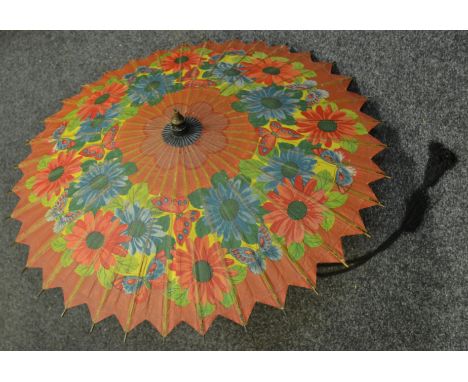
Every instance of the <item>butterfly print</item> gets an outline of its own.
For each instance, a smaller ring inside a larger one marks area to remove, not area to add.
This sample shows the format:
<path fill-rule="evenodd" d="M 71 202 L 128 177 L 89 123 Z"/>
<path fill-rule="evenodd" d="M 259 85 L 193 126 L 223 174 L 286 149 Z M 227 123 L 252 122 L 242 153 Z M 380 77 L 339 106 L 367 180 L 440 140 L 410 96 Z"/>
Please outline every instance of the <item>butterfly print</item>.
<path fill-rule="evenodd" d="M 325 90 L 318 89 L 314 89 L 309 91 L 307 96 L 306 97 L 306 102 L 308 107 L 310 107 L 317 103 L 322 99 L 327 98 L 330 94 Z"/>
<path fill-rule="evenodd" d="M 292 90 L 306 90 L 313 89 L 317 84 L 317 82 L 312 80 L 307 80 L 302 83 L 297 83 L 286 86 L 288 88 Z"/>
<path fill-rule="evenodd" d="M 217 54 L 212 56 L 210 60 L 211 63 L 215 63 L 221 61 L 224 57 L 229 56 L 237 55 L 241 56 L 245 56 L 246 54 L 247 53 L 243 50 L 235 50 L 231 51 L 224 52 L 221 54 Z"/>
<path fill-rule="evenodd" d="M 306 102 L 309 107 L 315 104 L 321 100 L 328 97 L 329 93 L 325 90 L 320 89 L 316 89 L 317 83 L 312 80 L 307 80 L 302 83 L 293 84 L 286 87 L 292 90 L 307 90 Z"/>
<path fill-rule="evenodd" d="M 46 212 L 45 219 L 48 221 L 56 221 L 53 228 L 53 232 L 57 233 L 63 230 L 66 225 L 73 221 L 81 215 L 81 211 L 68 212 L 64 212 L 67 200 L 67 196 L 65 192 L 64 194 L 60 195 L 58 199 L 54 205 L 51 209 Z"/>
<path fill-rule="evenodd" d="M 101 144 L 98 144 L 87 147 L 80 151 L 80 155 L 87 157 L 91 157 L 100 160 L 104 157 L 105 149 L 112 150 L 116 148 L 115 138 L 117 134 L 119 129 L 118 124 L 109 129 L 109 131 L 105 134 Z"/>
<path fill-rule="evenodd" d="M 52 136 L 54 143 L 55 141 L 54 151 L 64 150 L 69 149 L 75 146 L 76 142 L 69 138 L 62 138 L 62 134 L 63 134 L 66 128 L 66 124 L 63 124 L 53 132 Z"/>
<path fill-rule="evenodd" d="M 260 155 L 263 156 L 267 155 L 276 145 L 277 138 L 288 140 L 294 140 L 298 139 L 303 136 L 292 129 L 283 127 L 279 122 L 274 121 L 270 123 L 270 130 L 259 128 L 259 134 L 261 138 L 259 144 L 258 150 Z"/>
<path fill-rule="evenodd" d="M 184 198 L 173 198 L 163 197 L 158 199 L 153 199 L 153 204 L 159 209 L 165 212 L 173 213 L 176 215 L 173 227 L 174 233 L 178 244 L 183 244 L 187 238 L 191 230 L 192 223 L 196 221 L 200 216 L 200 211 L 192 210 L 187 211 L 188 204 L 188 200 Z"/>
<path fill-rule="evenodd" d="M 118 276 L 113 283 L 114 287 L 122 291 L 126 294 L 136 294 L 136 302 L 143 301 L 147 296 L 148 290 L 152 289 L 152 284 L 163 275 L 165 269 L 164 262 L 164 256 L 157 255 L 155 258 L 153 258 L 149 264 L 145 274 L 143 277 L 135 276 Z M 141 289 L 143 285 L 145 288 Z"/>
<path fill-rule="evenodd" d="M 217 84 L 216 83 L 210 80 L 201 79 L 197 79 L 200 73 L 199 69 L 195 67 L 187 72 L 182 78 L 182 82 L 185 82 L 185 87 L 205 87 L 214 86 Z"/>
<path fill-rule="evenodd" d="M 280 259 L 282 255 L 281 254 L 278 248 L 273 245 L 271 236 L 267 228 L 263 225 L 259 227 L 258 234 L 258 242 L 260 247 L 260 251 L 268 258 L 275 261 Z"/>
<path fill-rule="evenodd" d="M 277 262 L 282 256 L 278 248 L 273 245 L 270 233 L 266 227 L 262 225 L 259 227 L 258 236 L 258 240 L 259 248 L 258 252 L 248 247 L 243 247 L 232 249 L 230 252 L 238 261 L 248 266 L 248 267 L 252 273 L 259 274 L 263 273 L 266 269 L 266 258 Z"/>
<path fill-rule="evenodd" d="M 320 157 L 326 161 L 335 164 L 337 168 L 335 179 L 335 182 L 341 192 L 345 192 L 350 187 L 353 182 L 353 178 L 356 174 L 356 168 L 343 164 L 344 156 L 342 152 L 329 150 L 325 150 L 320 153 Z"/>
<path fill-rule="evenodd" d="M 240 262 L 248 266 L 251 272 L 256 274 L 260 274 L 264 272 L 266 268 L 266 264 L 265 259 L 261 256 L 254 250 L 250 248 L 246 247 L 236 248 L 231 250 L 230 253 Z"/>

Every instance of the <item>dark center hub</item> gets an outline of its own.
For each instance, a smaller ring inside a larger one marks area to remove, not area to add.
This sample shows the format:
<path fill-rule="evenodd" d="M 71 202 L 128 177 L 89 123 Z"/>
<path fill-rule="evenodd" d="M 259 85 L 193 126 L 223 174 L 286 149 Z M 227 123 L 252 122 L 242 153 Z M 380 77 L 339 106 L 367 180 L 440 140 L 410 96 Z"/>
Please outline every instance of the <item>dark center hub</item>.
<path fill-rule="evenodd" d="M 95 177 L 94 177 L 90 184 L 91 188 L 92 188 L 96 190 L 101 190 L 105 188 L 109 185 L 109 180 L 107 176 L 102 174 Z"/>
<path fill-rule="evenodd" d="M 129 224 L 128 229 L 127 231 L 130 236 L 135 237 L 140 237 L 144 235 L 146 231 L 146 227 L 145 223 L 140 220 L 136 219 Z"/>
<path fill-rule="evenodd" d="M 280 69 L 276 67 L 265 67 L 263 70 L 264 73 L 272 75 L 278 75 L 280 73 Z"/>
<path fill-rule="evenodd" d="M 318 128 L 324 132 L 333 132 L 337 130 L 337 124 L 335 121 L 331 120 L 323 120 L 318 122 Z"/>
<path fill-rule="evenodd" d="M 145 88 L 145 89 L 147 92 L 151 92 L 159 89 L 161 85 L 162 84 L 158 81 L 151 81 Z"/>
<path fill-rule="evenodd" d="M 178 64 L 179 64 L 187 62 L 189 59 L 189 57 L 187 56 L 181 56 L 177 58 L 173 61 Z"/>
<path fill-rule="evenodd" d="M 211 280 L 213 272 L 211 265 L 206 261 L 205 260 L 201 260 L 194 263 L 192 271 L 194 276 L 197 282 L 207 282 Z"/>
<path fill-rule="evenodd" d="M 94 232 L 89 233 L 86 238 L 86 244 L 88 248 L 93 249 L 97 249 L 101 248 L 104 242 L 104 235 L 100 232 L 96 231 L 92 231 Z"/>
<path fill-rule="evenodd" d="M 290 161 L 285 163 L 281 166 L 281 174 L 285 177 L 290 179 L 294 177 L 298 174 L 299 170 L 299 169 L 298 165 L 294 162 Z"/>
<path fill-rule="evenodd" d="M 289 204 L 287 210 L 288 215 L 291 219 L 296 220 L 300 220 L 304 218 L 306 216 L 307 212 L 307 207 L 305 203 L 301 201 L 294 201 L 290 203 Z"/>
<path fill-rule="evenodd" d="M 162 137 L 164 142 L 172 146 L 178 147 L 182 147 L 190 145 L 194 143 L 201 137 L 202 131 L 202 127 L 201 123 L 197 118 L 191 117 L 185 117 L 183 125 L 177 126 L 173 126 L 170 122 L 165 126 L 162 131 Z"/>
<path fill-rule="evenodd" d="M 231 68 L 226 70 L 225 69 L 224 74 L 227 76 L 231 77 L 238 76 L 241 72 L 240 70 L 233 68 Z"/>
<path fill-rule="evenodd" d="M 265 107 L 271 109 L 277 109 L 281 107 L 282 105 L 281 101 L 279 99 L 272 97 L 266 97 L 261 100 L 261 104 Z"/>
<path fill-rule="evenodd" d="M 94 103 L 96 104 L 100 104 L 105 102 L 110 96 L 110 94 L 106 93 L 102 95 L 97 98 Z"/>
<path fill-rule="evenodd" d="M 220 209 L 220 213 L 222 217 L 226 220 L 231 221 L 235 219 L 239 211 L 239 204 L 237 200 L 233 199 L 228 199 L 223 201 Z"/>
<path fill-rule="evenodd" d="M 50 173 L 49 172 L 48 178 L 50 182 L 53 182 L 57 180 L 62 176 L 64 172 L 64 168 L 61 166 L 54 168 Z"/>

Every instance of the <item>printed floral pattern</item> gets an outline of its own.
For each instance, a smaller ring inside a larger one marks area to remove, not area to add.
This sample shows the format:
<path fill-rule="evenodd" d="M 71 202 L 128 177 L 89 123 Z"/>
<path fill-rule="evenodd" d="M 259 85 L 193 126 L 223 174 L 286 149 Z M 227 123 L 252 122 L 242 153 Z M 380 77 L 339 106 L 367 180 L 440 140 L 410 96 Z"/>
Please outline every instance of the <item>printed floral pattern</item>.
<path fill-rule="evenodd" d="M 177 76 L 173 74 L 166 75 L 160 70 L 146 70 L 139 69 L 140 75 L 136 76 L 129 89 L 128 94 L 134 105 L 137 106 L 143 105 L 146 101 L 149 105 L 153 105 L 161 101 L 165 94 L 182 89 L 181 85 L 174 82 Z"/>
<path fill-rule="evenodd" d="M 159 53 L 110 73 L 67 102 L 61 112 L 45 122 L 48 136 L 33 142 L 33 155 L 21 165 L 25 178 L 18 186 L 18 193 L 35 209 L 34 221 L 24 225 L 24 237 L 30 231 L 51 232 L 44 240 L 44 248 L 60 255 L 59 265 L 70 275 L 66 282 L 76 277 L 91 285 L 121 299 L 129 317 L 120 321 L 133 325 L 133 314 L 154 310 L 155 326 L 165 335 L 171 330 L 174 310 L 189 323 L 191 313 L 198 317 L 190 323 L 203 333 L 216 314 L 223 314 L 244 324 L 243 309 L 258 301 L 280 306 L 283 291 L 304 277 L 289 278 L 288 273 L 301 268 L 314 280 L 317 262 L 336 262 L 329 238 L 359 233 L 357 209 L 371 205 L 372 192 L 366 185 L 379 178 L 378 168 L 369 159 L 379 151 L 378 144 L 367 132 L 375 125 L 358 110 L 350 109 L 342 79 L 325 72 L 325 65 L 314 65 L 303 55 L 291 55 L 284 48 L 272 50 L 262 45 L 233 42 L 229 48 L 214 43 Z M 162 132 L 170 120 L 174 108 L 201 123 L 201 134 L 184 147 L 171 146 L 163 139 Z M 58 261 L 48 251 L 41 250 L 42 261 Z M 23 199 L 16 215 L 25 220 L 22 213 L 29 208 Z M 146 317 L 140 316 L 134 322 L 141 322 Z M 253 299 L 246 304 L 241 299 Z"/>
<path fill-rule="evenodd" d="M 73 198 L 80 207 L 84 209 L 97 209 L 103 206 L 113 198 L 120 194 L 124 194 L 129 188 L 128 176 L 125 173 L 125 169 L 118 162 L 110 161 L 105 161 L 102 163 L 97 163 L 90 165 L 87 172 L 81 177 L 79 182 L 76 186 L 76 190 L 73 194 Z"/>
<path fill-rule="evenodd" d="M 108 109 L 121 100 L 127 89 L 125 85 L 116 83 L 110 85 L 103 88 L 105 89 L 95 91 L 87 98 L 82 106 L 78 110 L 78 114 L 83 120 L 88 118 L 93 119 L 99 114 L 104 115 Z"/>
<path fill-rule="evenodd" d="M 293 68 L 291 64 L 280 61 L 274 60 L 270 58 L 258 59 L 246 65 L 246 75 L 247 75 L 256 81 L 268 85 L 276 84 L 278 85 L 292 83 L 297 76 L 301 74 L 299 71 Z"/>
<path fill-rule="evenodd" d="M 205 72 L 204 77 L 211 78 L 217 81 L 222 83 L 224 82 L 232 84 L 238 87 L 241 87 L 253 81 L 245 76 L 243 72 L 245 69 L 242 64 L 233 64 L 221 62 L 216 64 L 212 70 Z"/>
<path fill-rule="evenodd" d="M 299 132 L 307 134 L 309 140 L 313 143 L 324 143 L 326 147 L 330 147 L 333 141 L 338 141 L 343 137 L 356 135 L 354 127 L 356 123 L 352 118 L 348 117 L 344 111 L 334 110 L 331 105 L 324 106 L 318 105 L 317 107 L 301 113 L 305 118 L 298 119 L 296 124 L 300 127 Z"/>
<path fill-rule="evenodd" d="M 130 238 L 123 233 L 128 227 L 122 224 L 119 220 L 114 218 L 111 212 L 104 213 L 99 211 L 95 216 L 91 211 L 83 216 L 83 220 L 78 220 L 74 226 L 71 233 L 65 237 L 68 249 L 72 251 L 74 259 L 77 263 L 92 267 L 97 270 L 101 266 L 107 269 L 116 263 L 115 256 L 125 256 L 127 252 L 123 246 Z"/>
<path fill-rule="evenodd" d="M 262 118 L 266 120 L 275 119 L 282 121 L 290 117 L 295 110 L 299 101 L 298 98 L 293 97 L 291 93 L 287 90 L 272 86 L 272 87 L 263 88 L 246 93 L 241 94 L 241 102 L 246 104 L 248 112 L 258 119 Z"/>
<path fill-rule="evenodd" d="M 157 245 L 165 235 L 165 233 L 162 228 L 157 222 L 149 209 L 142 208 L 137 204 L 133 204 L 125 207 L 123 210 L 117 208 L 116 215 L 128 227 L 124 233 L 132 238 L 128 243 L 128 247 L 130 254 L 134 254 L 137 252 L 141 252 L 147 255 L 157 252 Z"/>
<path fill-rule="evenodd" d="M 293 183 L 297 176 L 301 176 L 303 180 L 307 182 L 314 174 L 313 169 L 316 161 L 311 155 L 305 155 L 304 151 L 300 148 L 296 147 L 292 149 L 281 151 L 279 155 L 271 157 L 268 165 L 262 168 L 262 173 L 257 180 L 260 182 L 265 182 L 265 189 L 267 190 L 276 189 L 277 185 L 282 183 L 285 178 L 290 180 Z"/>
<path fill-rule="evenodd" d="M 196 53 L 188 51 L 184 51 L 182 52 L 178 51 L 170 54 L 163 59 L 161 63 L 161 66 L 164 71 L 175 71 L 188 70 L 200 62 L 200 56 Z"/>
<path fill-rule="evenodd" d="M 33 192 L 40 196 L 45 196 L 49 197 L 53 195 L 58 195 L 70 181 L 74 180 L 74 175 L 80 171 L 80 160 L 74 151 L 68 152 L 61 152 L 56 159 L 52 159 L 47 165 L 45 169 L 41 170 L 36 176 L 35 183 L 33 187 Z"/>
<path fill-rule="evenodd" d="M 322 190 L 314 191 L 316 184 L 316 180 L 311 180 L 304 185 L 302 176 L 298 176 L 293 184 L 289 179 L 285 179 L 284 184 L 279 185 L 277 192 L 272 192 L 268 193 L 269 201 L 263 205 L 269 213 L 265 215 L 265 221 L 271 224 L 270 230 L 275 233 L 285 238 L 287 244 L 303 242 L 305 232 L 316 233 L 323 218 L 324 204 L 326 197 Z"/>
<path fill-rule="evenodd" d="M 114 106 L 109 109 L 103 114 L 97 114 L 94 119 L 87 119 L 81 123 L 81 124 L 76 137 L 79 141 L 88 142 L 94 142 L 98 141 L 102 139 L 102 133 L 109 129 L 111 126 L 117 122 L 116 118 L 118 117 L 121 112 L 120 108 L 118 106 Z"/>
<path fill-rule="evenodd" d="M 243 240 L 248 242 L 250 237 L 255 233 L 255 227 L 256 217 L 259 212 L 259 199 L 252 191 L 248 184 L 239 179 L 227 180 L 224 182 L 220 182 L 208 191 L 204 202 L 205 208 L 205 222 L 212 227 L 215 232 L 227 242 L 239 242 Z"/>
<path fill-rule="evenodd" d="M 207 237 L 203 238 L 196 238 L 194 242 L 187 241 L 187 250 L 178 249 L 174 251 L 174 260 L 171 265 L 171 269 L 176 273 L 179 282 L 182 287 L 188 290 L 189 294 L 189 298 L 203 304 L 208 302 L 215 303 L 224 299 L 224 293 L 228 292 L 230 288 L 224 258 L 226 251 L 217 243 L 210 245 Z"/>

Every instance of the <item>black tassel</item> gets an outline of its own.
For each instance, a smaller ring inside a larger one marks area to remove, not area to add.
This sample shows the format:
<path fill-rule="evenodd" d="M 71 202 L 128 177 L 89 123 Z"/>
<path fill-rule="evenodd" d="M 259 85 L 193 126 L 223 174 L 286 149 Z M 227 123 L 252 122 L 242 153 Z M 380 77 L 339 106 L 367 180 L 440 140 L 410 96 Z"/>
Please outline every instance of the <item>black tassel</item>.
<path fill-rule="evenodd" d="M 400 225 L 388 238 L 375 249 L 370 251 L 359 257 L 348 261 L 349 268 L 343 268 L 335 264 L 324 264 L 319 267 L 326 267 L 327 270 L 317 272 L 317 276 L 322 277 L 327 277 L 338 274 L 343 273 L 362 265 L 379 253 L 387 249 L 405 232 L 415 232 L 421 225 L 430 207 L 430 200 L 428 190 L 435 185 L 446 172 L 454 167 L 458 161 L 457 157 L 454 153 L 438 142 L 430 142 L 429 149 L 429 158 L 425 170 L 424 180 L 421 186 L 412 193 L 410 197 L 406 200 L 406 208 L 404 216 Z"/>
<path fill-rule="evenodd" d="M 441 143 L 437 142 L 431 141 L 429 147 L 429 159 L 425 171 L 425 175 L 423 184 L 423 188 L 429 188 L 434 186 L 445 173 L 447 171 L 453 168 L 457 164 L 458 160 L 457 156 L 452 151 L 445 147 Z"/>

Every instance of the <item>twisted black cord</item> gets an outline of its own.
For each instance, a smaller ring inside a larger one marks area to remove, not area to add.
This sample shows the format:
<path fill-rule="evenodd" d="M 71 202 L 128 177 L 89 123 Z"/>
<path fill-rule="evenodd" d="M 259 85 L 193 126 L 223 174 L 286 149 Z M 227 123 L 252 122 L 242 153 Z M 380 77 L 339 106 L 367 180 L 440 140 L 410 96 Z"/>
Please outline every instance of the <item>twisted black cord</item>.
<path fill-rule="evenodd" d="M 406 201 L 406 209 L 405 214 L 399 227 L 382 243 L 376 248 L 357 258 L 348 261 L 349 268 L 342 268 L 342 266 L 335 264 L 326 264 L 320 265 L 321 270 L 317 272 L 317 277 L 328 277 L 347 272 L 364 264 L 379 253 L 384 251 L 390 247 L 404 232 L 415 232 L 420 226 L 424 220 L 425 216 L 430 208 L 430 199 L 428 190 L 435 185 L 446 172 L 454 167 L 458 161 L 457 156 L 450 150 L 438 142 L 431 142 L 429 146 L 429 159 L 426 165 L 424 181 L 420 187 L 416 189 Z"/>

